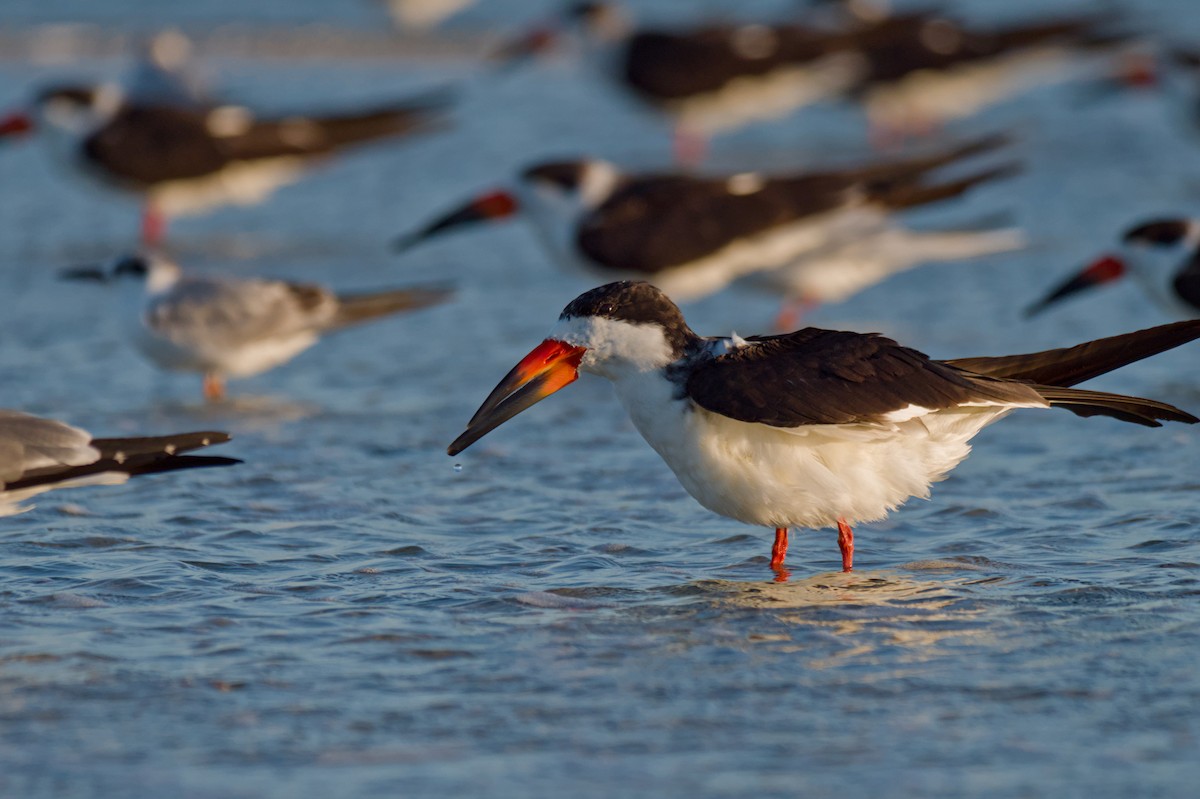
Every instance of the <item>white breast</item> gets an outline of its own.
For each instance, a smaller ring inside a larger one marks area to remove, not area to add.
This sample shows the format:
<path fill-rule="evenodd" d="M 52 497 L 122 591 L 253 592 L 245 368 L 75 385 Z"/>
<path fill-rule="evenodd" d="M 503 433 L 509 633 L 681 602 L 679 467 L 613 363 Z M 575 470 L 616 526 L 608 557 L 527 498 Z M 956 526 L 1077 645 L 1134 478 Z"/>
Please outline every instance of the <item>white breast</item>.
<path fill-rule="evenodd" d="M 863 67 L 862 59 L 853 53 L 840 53 L 821 57 L 807 66 L 782 68 L 763 75 L 735 78 L 718 90 L 667 104 L 667 110 L 677 116 L 680 127 L 707 136 L 737 128 L 749 122 L 780 118 L 802 107 L 837 95 L 852 85 Z"/>
<path fill-rule="evenodd" d="M 930 484 L 941 479 L 970 453 L 969 440 L 985 426 L 1005 416 L 1013 407 L 979 406 L 926 414 L 891 424 L 843 426 L 824 425 L 785 429 L 741 422 L 705 411 L 686 400 L 671 399 L 675 387 L 659 375 L 645 375 L 642 379 L 617 382 L 617 393 L 638 430 L 674 471 L 684 488 L 707 509 L 742 522 L 769 527 L 821 527 L 835 525 L 839 516 L 852 524 L 877 520 L 912 497 L 928 497 Z"/>
<path fill-rule="evenodd" d="M 261 202 L 277 189 L 298 180 L 305 169 L 306 160 L 293 155 L 245 162 L 235 162 L 210 175 L 192 179 L 167 182 L 152 188 L 148 193 L 149 200 L 158 210 L 169 216 L 183 216 L 200 213 L 225 205 L 252 205 Z"/>

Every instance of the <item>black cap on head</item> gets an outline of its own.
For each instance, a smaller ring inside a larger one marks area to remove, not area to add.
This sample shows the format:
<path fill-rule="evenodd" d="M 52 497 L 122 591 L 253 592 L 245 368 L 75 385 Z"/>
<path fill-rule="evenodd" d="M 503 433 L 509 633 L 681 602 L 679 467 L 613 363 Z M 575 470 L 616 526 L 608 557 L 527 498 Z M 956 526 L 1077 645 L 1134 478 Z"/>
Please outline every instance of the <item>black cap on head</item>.
<path fill-rule="evenodd" d="M 1186 219 L 1160 219 L 1137 225 L 1127 230 L 1123 237 L 1125 243 L 1137 243 L 1168 247 L 1176 245 L 1187 236 L 1190 228 L 1190 222 Z"/>
<path fill-rule="evenodd" d="M 588 163 L 584 160 L 571 160 L 540 163 L 524 170 L 522 174 L 523 179 L 530 182 L 542 182 L 552 184 L 564 190 L 571 191 L 577 190 L 582 183 Z"/>
<path fill-rule="evenodd" d="M 39 105 L 55 101 L 61 101 L 80 106 L 89 106 L 93 104 L 96 94 L 96 87 L 84 85 L 55 85 L 40 90 L 35 97 L 35 102 Z"/>
<path fill-rule="evenodd" d="M 144 278 L 150 271 L 148 262 L 142 255 L 128 255 L 117 260 L 113 266 L 112 273 L 114 277 L 122 277 L 126 276 L 133 277 Z"/>

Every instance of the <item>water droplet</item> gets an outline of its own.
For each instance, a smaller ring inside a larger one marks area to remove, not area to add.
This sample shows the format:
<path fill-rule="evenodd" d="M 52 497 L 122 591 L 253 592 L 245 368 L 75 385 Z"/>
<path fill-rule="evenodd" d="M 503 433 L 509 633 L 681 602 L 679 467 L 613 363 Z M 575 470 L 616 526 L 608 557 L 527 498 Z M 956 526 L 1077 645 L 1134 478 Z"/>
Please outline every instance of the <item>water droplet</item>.
<path fill-rule="evenodd" d="M 463 468 L 462 464 L 460 463 L 455 463 L 453 467 L 454 471 L 458 473 L 462 472 Z"/>

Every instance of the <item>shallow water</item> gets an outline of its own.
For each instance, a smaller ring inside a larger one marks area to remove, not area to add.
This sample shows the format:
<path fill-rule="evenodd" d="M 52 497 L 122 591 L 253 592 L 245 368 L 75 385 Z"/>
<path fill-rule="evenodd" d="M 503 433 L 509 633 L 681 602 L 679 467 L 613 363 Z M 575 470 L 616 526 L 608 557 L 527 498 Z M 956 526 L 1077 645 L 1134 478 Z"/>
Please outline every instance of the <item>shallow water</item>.
<path fill-rule="evenodd" d="M 34 145 L 0 149 L 1 404 L 66 419 L 104 435 L 189 428 L 228 429 L 237 439 L 222 449 L 245 465 L 44 496 L 32 512 L 0 520 L 0 794 L 5 796 L 360 797 L 423 796 L 1189 796 L 1200 775 L 1200 522 L 1197 429 L 1176 425 L 1154 430 L 1057 412 L 1017 414 L 976 438 L 977 450 L 933 495 L 858 531 L 857 572 L 842 576 L 832 530 L 793 534 L 790 582 L 778 585 L 766 565 L 771 533 L 715 517 L 695 504 L 633 430 L 603 382 L 587 378 L 450 460 L 443 451 L 495 383 L 587 284 L 551 268 L 521 224 L 475 232 L 394 258 L 388 238 L 536 157 L 584 150 L 649 164 L 668 153 L 662 128 L 562 60 L 503 81 L 470 83 L 453 132 L 337 162 L 260 206 L 178 221 L 170 239 L 181 260 L 198 269 L 285 276 L 351 289 L 451 278 L 461 285 L 456 303 L 332 337 L 279 370 L 233 384 L 234 400 L 214 408 L 200 404 L 198 378 L 156 373 L 125 346 L 119 305 L 98 289 L 56 282 L 54 269 L 129 247 L 137 209 L 58 175 Z M 1200 151 L 1151 96 L 1088 105 L 1067 89 L 1045 89 L 954 129 L 959 135 L 1016 127 L 1026 173 L 928 218 L 952 221 L 1010 209 L 1036 240 L 1029 253 L 915 271 L 810 317 L 812 325 L 883 331 L 941 357 L 1035 350 L 1153 324 L 1159 316 L 1130 286 L 1098 293 L 1030 323 L 1018 311 L 1067 270 L 1111 245 L 1119 228 L 1149 214 L 1195 210 L 1200 201 Z M 280 109 L 395 95 L 471 75 L 467 63 L 224 58 L 211 64 L 231 94 Z M 865 152 L 855 114 L 825 109 L 718 141 L 713 160 L 723 166 L 808 162 Z M 1096 381 L 1095 385 L 1200 408 L 1194 345 Z M 700 332 L 764 330 L 776 310 L 771 298 L 742 290 L 686 308 Z M 47 66 L 0 60 L 0 105 L 51 76 L 115 72 L 117 59 Z M 16 4 L 16 22 L 58 21 L 71 12 L 120 30 L 145 4 L 122 0 L 96 19 L 70 5 Z M 1185 4 L 1142 3 L 1147 19 L 1200 38 L 1200 15 Z M 212 24 L 240 13 L 242 3 L 190 2 L 184 20 Z M 275 24 L 297 22 L 281 3 L 254 14 Z M 361 6 L 330 22 L 360 25 Z"/>

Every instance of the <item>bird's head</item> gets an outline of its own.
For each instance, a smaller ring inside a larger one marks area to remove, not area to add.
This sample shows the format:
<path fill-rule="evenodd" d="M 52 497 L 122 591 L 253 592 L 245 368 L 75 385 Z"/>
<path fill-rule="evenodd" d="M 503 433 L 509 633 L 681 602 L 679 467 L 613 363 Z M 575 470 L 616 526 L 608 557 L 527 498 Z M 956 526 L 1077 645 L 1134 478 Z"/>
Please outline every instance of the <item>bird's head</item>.
<path fill-rule="evenodd" d="M 680 310 L 663 292 L 647 283 L 624 281 L 605 285 L 582 294 L 566 306 L 548 337 L 516 365 L 494 389 L 470 421 L 466 431 L 451 444 L 447 452 L 454 456 L 506 421 L 575 381 L 582 370 L 615 380 L 659 370 L 684 356 L 697 338 L 685 322 Z"/>
<path fill-rule="evenodd" d="M 524 210 L 529 212 L 537 225 L 553 237 L 555 230 L 581 212 L 596 207 L 609 197 L 620 181 L 620 173 L 614 165 L 596 158 L 539 163 L 522 171 L 515 192 L 504 189 L 494 189 L 480 194 L 444 213 L 415 231 L 400 236 L 393 243 L 394 250 L 403 252 L 432 238 L 481 223 L 506 219 Z M 564 242 L 555 241 L 555 246 L 563 246 Z"/>
<path fill-rule="evenodd" d="M 621 172 L 613 163 L 595 158 L 581 158 L 579 159 L 542 162 L 524 169 L 520 176 L 520 184 L 524 193 L 531 195 L 544 203 L 570 206 L 576 210 L 588 210 L 596 208 L 609 198 L 621 183 Z"/>
<path fill-rule="evenodd" d="M 1119 251 L 1101 256 L 1057 286 L 1047 295 L 1027 309 L 1026 316 L 1032 316 L 1070 296 L 1115 281 L 1128 274 L 1132 275 L 1156 294 L 1170 285 L 1173 275 L 1182 267 L 1186 260 L 1196 256 L 1200 248 L 1200 221 L 1184 218 L 1160 218 L 1133 226 L 1124 233 Z"/>
<path fill-rule="evenodd" d="M 77 136 L 87 134 L 108 121 L 119 111 L 124 101 L 124 94 L 116 84 L 76 85 L 54 85 L 38 92 L 32 103 L 34 127 L 60 131 Z"/>
<path fill-rule="evenodd" d="M 87 265 L 62 270 L 59 274 L 60 278 L 65 280 L 98 282 L 134 288 L 139 291 L 164 289 L 178 278 L 180 271 L 177 265 L 160 256 L 134 253 L 119 256 L 103 264 Z"/>

